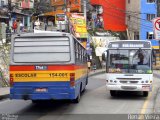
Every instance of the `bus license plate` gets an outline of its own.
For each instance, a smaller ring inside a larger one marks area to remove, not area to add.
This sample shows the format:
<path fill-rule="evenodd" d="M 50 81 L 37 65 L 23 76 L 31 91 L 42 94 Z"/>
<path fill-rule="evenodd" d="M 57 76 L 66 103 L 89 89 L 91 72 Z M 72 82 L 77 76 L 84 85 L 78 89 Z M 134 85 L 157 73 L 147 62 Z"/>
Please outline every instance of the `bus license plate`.
<path fill-rule="evenodd" d="M 150 90 L 150 86 L 142 86 L 143 90 Z"/>
<path fill-rule="evenodd" d="M 38 92 L 47 92 L 49 90 L 46 88 L 36 88 L 35 91 Z"/>

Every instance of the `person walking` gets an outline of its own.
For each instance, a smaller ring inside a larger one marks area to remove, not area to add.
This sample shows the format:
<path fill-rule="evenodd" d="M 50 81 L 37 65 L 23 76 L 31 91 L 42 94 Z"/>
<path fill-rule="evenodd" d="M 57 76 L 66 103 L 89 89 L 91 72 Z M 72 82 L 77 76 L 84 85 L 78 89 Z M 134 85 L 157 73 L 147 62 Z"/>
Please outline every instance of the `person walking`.
<path fill-rule="evenodd" d="M 17 31 L 17 21 L 15 19 L 12 26 L 12 28 L 15 34 Z"/>
<path fill-rule="evenodd" d="M 96 69 L 96 64 L 94 62 L 93 67 L 94 73 Z"/>
<path fill-rule="evenodd" d="M 91 63 L 89 60 L 87 63 L 88 67 L 88 71 L 90 71 Z"/>
<path fill-rule="evenodd" d="M 20 22 L 20 31 L 23 32 L 24 26 L 22 22 Z"/>
<path fill-rule="evenodd" d="M 47 30 L 47 23 L 46 19 L 44 23 L 45 31 Z"/>
<path fill-rule="evenodd" d="M 17 33 L 20 34 L 20 22 L 21 21 L 17 20 Z"/>

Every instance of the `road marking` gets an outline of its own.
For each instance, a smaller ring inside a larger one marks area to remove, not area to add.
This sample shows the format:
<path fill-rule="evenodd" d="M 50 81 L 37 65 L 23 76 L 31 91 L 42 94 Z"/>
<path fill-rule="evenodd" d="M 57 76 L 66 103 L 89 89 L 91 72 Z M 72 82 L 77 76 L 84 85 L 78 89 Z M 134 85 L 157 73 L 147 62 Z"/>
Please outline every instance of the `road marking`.
<path fill-rule="evenodd" d="M 149 95 L 145 101 L 142 107 L 140 114 L 141 115 L 146 113 L 146 110 L 149 103 L 149 101 L 151 98 L 152 94 L 154 91 L 155 87 L 153 87 L 152 92 L 149 93 Z M 143 117 L 144 116 L 140 116 L 139 119 L 142 119 Z"/>

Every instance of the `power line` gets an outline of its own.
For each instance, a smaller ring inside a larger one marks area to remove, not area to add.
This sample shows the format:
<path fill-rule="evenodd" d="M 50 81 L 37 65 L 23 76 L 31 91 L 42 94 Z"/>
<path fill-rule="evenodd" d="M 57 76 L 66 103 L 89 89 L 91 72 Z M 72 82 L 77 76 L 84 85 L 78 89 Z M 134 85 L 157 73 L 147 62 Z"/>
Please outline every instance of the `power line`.
<path fill-rule="evenodd" d="M 148 30 L 148 28 L 153 29 L 151 26 L 148 26 L 134 21 L 130 21 L 133 23 L 135 23 L 142 26 L 143 27 L 147 28 Z M 120 19 L 125 19 L 123 17 L 118 15 L 119 16 L 111 14 L 105 12 L 105 14 L 107 14 L 111 16 L 116 17 Z"/>
<path fill-rule="evenodd" d="M 113 4 L 106 0 L 105 1 L 111 4 L 109 5 L 112 5 L 112 8 L 116 10 L 119 9 L 117 10 L 121 10 L 119 11 L 122 12 L 126 13 L 125 10 L 119 8 Z M 141 17 L 136 17 L 135 14 L 134 15 L 130 15 L 133 14 L 132 12 L 131 14 L 128 14 L 132 17 L 138 18 L 138 19 L 147 21 L 152 23 L 152 22 L 146 19 L 140 18 Z M 147 14 L 146 12 L 145 14 Z M 105 8 L 106 8 L 106 7 L 105 6 Z M 116 9 L 116 8 L 117 8 L 118 9 Z"/>
<path fill-rule="evenodd" d="M 131 11 L 127 11 L 118 7 L 109 1 L 107 0 L 105 0 L 106 2 L 110 4 L 111 7 L 115 9 L 125 13 L 136 14 L 149 14 L 147 13 L 135 12 Z"/>
<path fill-rule="evenodd" d="M 140 18 L 141 17 L 136 17 L 136 15 L 132 15 L 128 14 L 130 15 L 125 15 L 128 16 L 133 17 L 138 19 L 146 21 L 152 23 L 152 22 L 146 19 Z M 107 9 L 108 9 L 108 8 L 107 7 Z"/>

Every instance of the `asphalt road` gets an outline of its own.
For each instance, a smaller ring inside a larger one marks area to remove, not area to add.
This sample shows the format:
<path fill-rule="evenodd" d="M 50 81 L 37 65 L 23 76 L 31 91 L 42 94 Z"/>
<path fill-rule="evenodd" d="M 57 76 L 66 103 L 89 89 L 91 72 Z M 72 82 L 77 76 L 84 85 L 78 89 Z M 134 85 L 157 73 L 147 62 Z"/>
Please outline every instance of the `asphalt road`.
<path fill-rule="evenodd" d="M 111 117 L 117 117 L 117 120 L 121 115 L 126 114 L 126 116 L 122 116 L 127 119 L 127 114 L 146 114 L 153 113 L 154 111 L 155 100 L 157 95 L 157 91 L 160 86 L 160 81 L 157 76 L 154 77 L 153 90 L 149 95 L 147 98 L 143 97 L 140 92 L 132 93 L 122 92 L 116 97 L 111 97 L 109 91 L 106 90 L 105 83 L 105 74 L 101 74 L 99 75 L 93 76 L 89 78 L 89 83 L 86 90 L 82 95 L 81 100 L 79 104 L 75 104 L 71 103 L 68 101 L 58 101 L 46 102 L 42 104 L 32 104 L 32 102 L 28 100 L 29 101 L 17 100 L 11 100 L 7 99 L 2 101 L 0 101 L 0 112 L 4 117 L 8 117 L 8 115 L 7 114 L 11 115 L 9 117 L 17 117 L 16 114 L 20 120 L 51 120 L 49 119 L 56 120 L 72 120 L 76 119 L 77 120 L 81 120 L 85 119 L 90 120 L 96 119 L 101 120 L 101 118 L 107 119 L 106 118 L 106 114 L 108 118 L 108 120 L 113 118 Z M 110 114 L 115 114 L 113 115 L 108 115 Z M 117 114 L 122 114 L 120 115 L 115 115 Z"/>

